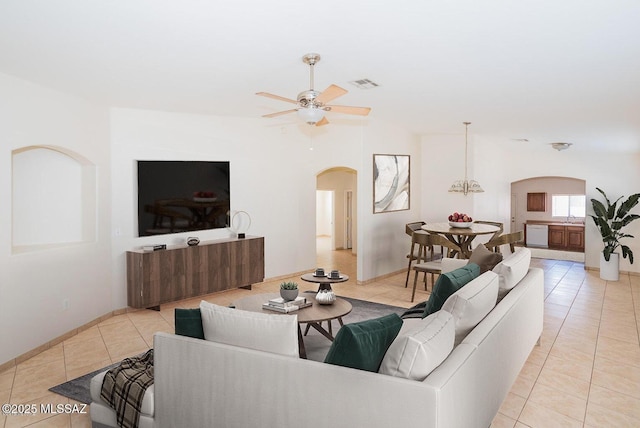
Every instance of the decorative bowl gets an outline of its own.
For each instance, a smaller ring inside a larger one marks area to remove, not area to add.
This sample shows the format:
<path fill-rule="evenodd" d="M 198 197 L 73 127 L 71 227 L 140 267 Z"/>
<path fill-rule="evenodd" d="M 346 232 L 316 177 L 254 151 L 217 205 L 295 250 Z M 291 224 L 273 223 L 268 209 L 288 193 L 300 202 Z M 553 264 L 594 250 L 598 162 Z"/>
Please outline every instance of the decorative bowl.
<path fill-rule="evenodd" d="M 449 221 L 449 223 L 450 227 L 455 228 L 470 228 L 473 223 L 474 222 L 457 222 Z"/>

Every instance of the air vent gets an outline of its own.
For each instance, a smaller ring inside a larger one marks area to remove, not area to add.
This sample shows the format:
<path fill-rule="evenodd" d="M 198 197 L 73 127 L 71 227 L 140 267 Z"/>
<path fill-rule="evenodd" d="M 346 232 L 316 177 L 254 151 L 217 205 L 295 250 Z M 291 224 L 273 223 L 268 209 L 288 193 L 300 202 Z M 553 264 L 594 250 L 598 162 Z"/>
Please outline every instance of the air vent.
<path fill-rule="evenodd" d="M 349 82 L 350 83 L 357 87 L 361 89 L 371 89 L 379 86 L 378 84 L 368 79 L 359 79 L 361 80 L 357 80 Z"/>

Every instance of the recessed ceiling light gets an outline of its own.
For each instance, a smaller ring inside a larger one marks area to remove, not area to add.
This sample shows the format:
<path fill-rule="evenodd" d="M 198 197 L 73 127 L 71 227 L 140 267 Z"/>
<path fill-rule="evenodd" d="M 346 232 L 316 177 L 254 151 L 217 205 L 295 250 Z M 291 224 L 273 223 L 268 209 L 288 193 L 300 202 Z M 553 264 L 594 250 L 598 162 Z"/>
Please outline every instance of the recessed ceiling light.
<path fill-rule="evenodd" d="M 515 138 L 513 139 L 512 140 L 512 141 L 519 142 L 529 142 L 529 140 L 525 138 Z"/>
<path fill-rule="evenodd" d="M 349 82 L 350 83 L 357 87 L 361 89 L 371 89 L 380 86 L 380 85 L 374 82 L 369 79 L 359 79 L 361 80 L 357 80 Z"/>

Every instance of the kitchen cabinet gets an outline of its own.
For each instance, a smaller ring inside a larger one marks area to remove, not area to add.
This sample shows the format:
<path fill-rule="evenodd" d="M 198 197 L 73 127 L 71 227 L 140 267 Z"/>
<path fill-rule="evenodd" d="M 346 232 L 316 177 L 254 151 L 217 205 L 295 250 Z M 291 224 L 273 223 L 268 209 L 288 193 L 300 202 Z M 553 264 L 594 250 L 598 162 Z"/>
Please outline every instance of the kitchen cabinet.
<path fill-rule="evenodd" d="M 566 226 L 566 246 L 568 250 L 575 251 L 584 251 L 584 227 L 578 226 Z"/>
<path fill-rule="evenodd" d="M 555 225 L 548 225 L 548 244 L 549 248 L 554 249 L 566 249 L 566 230 L 565 226 Z"/>
<path fill-rule="evenodd" d="M 548 245 L 550 249 L 554 249 L 583 252 L 584 250 L 584 226 L 553 224 L 548 225 Z"/>
<path fill-rule="evenodd" d="M 532 212 L 546 212 L 546 193 L 542 192 L 531 192 L 527 194 L 527 211 Z"/>

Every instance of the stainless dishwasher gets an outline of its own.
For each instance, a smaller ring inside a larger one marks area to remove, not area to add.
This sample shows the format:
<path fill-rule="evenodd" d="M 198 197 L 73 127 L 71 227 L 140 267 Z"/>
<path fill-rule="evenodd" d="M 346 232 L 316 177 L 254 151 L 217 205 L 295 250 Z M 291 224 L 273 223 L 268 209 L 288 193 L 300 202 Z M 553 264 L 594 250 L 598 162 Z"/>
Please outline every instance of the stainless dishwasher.
<path fill-rule="evenodd" d="M 526 247 L 533 247 L 548 248 L 548 225 L 538 224 L 526 224 Z"/>

